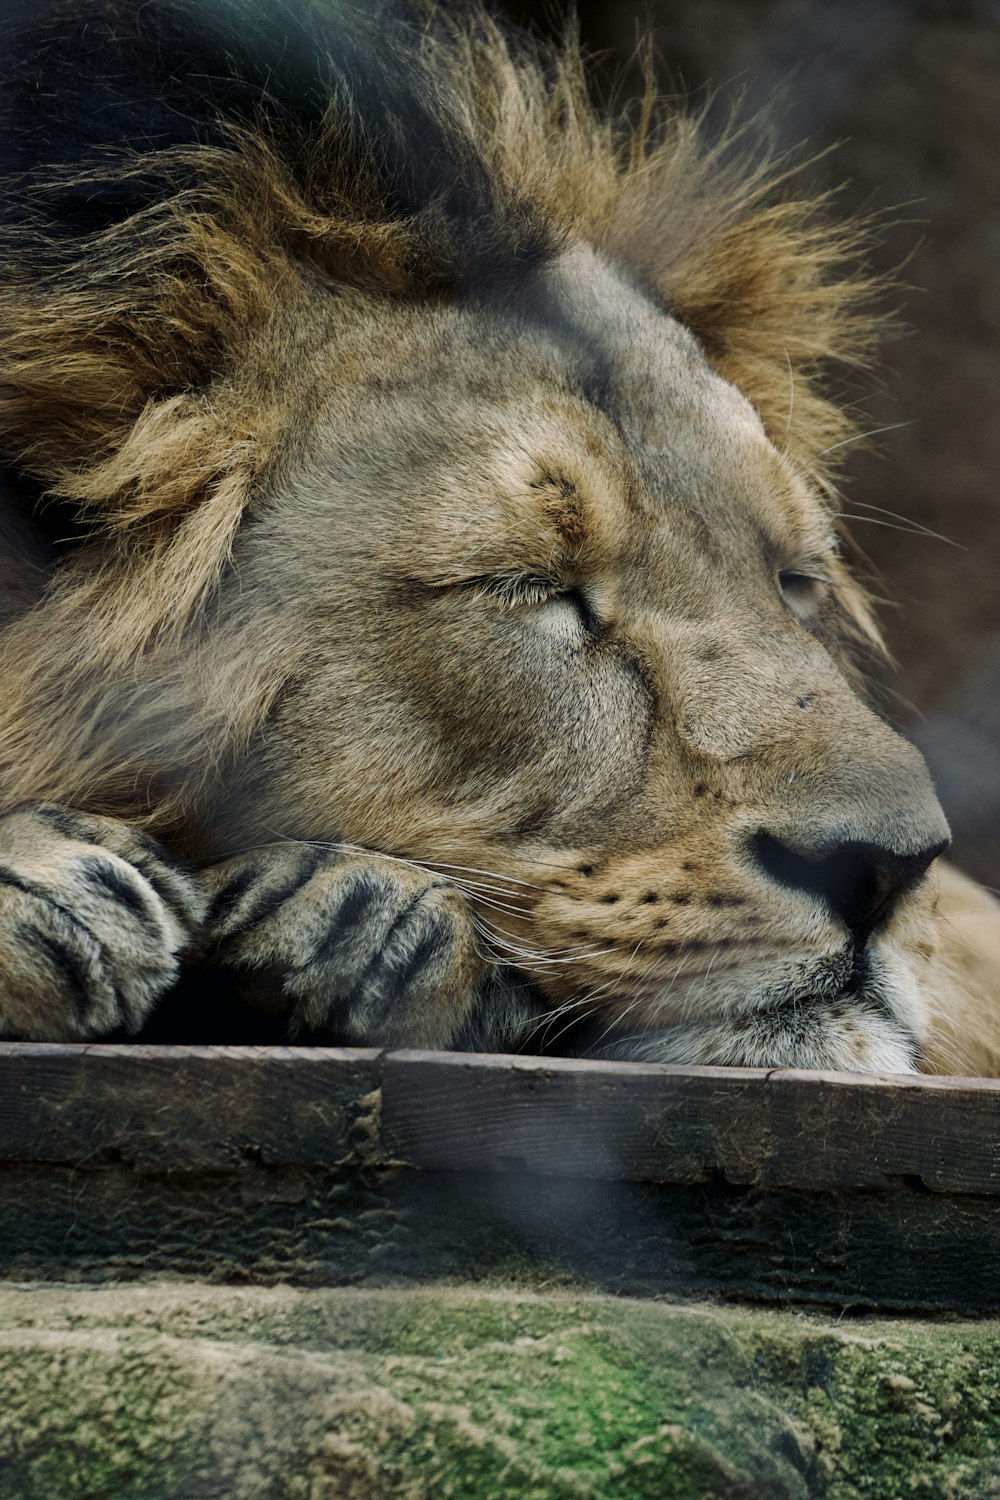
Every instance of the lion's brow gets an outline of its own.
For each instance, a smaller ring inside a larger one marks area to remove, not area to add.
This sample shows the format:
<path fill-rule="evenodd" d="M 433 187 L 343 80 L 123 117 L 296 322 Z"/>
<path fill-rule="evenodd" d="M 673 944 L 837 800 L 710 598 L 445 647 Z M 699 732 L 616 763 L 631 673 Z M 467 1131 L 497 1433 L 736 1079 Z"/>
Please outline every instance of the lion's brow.
<path fill-rule="evenodd" d="M 586 402 L 596 407 L 618 425 L 615 396 L 614 357 L 605 340 L 594 330 L 585 328 L 568 308 L 562 305 L 545 281 L 542 271 L 537 267 L 519 283 L 513 296 L 506 295 L 505 289 L 490 288 L 489 306 L 502 320 L 505 331 L 509 332 L 511 325 L 518 325 L 526 335 L 541 338 L 555 350 L 564 377 Z"/>

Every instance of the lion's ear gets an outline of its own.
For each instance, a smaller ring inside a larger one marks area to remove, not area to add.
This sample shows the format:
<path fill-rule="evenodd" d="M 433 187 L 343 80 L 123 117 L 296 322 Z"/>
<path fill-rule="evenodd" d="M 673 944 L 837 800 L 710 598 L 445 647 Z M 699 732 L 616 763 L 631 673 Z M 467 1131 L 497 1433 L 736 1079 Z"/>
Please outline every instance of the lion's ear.
<path fill-rule="evenodd" d="M 436 61 L 428 37 L 376 0 L 306 0 L 291 6 L 256 0 L 158 0 L 138 7 L 128 0 L 5 0 L 0 28 L 0 452 L 107 530 L 170 522 L 221 489 L 231 497 L 268 463 L 269 405 L 281 399 L 271 330 L 301 327 L 296 298 L 314 295 L 317 283 L 415 297 L 469 275 L 474 262 L 531 264 L 544 251 L 544 237 L 495 182 L 469 100 L 438 77 L 445 60 L 462 77 L 465 57 L 452 38 Z"/>

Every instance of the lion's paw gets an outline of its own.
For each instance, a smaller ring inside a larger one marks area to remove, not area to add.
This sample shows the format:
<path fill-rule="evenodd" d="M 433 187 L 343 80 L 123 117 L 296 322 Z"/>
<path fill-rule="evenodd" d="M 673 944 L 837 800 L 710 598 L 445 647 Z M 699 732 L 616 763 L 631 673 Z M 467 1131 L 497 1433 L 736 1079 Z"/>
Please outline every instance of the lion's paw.
<path fill-rule="evenodd" d="M 408 863 L 362 851 L 343 853 L 306 844 L 282 843 L 233 858 L 203 873 L 211 896 L 203 957 L 243 975 L 246 991 L 266 1006 L 277 998 L 290 1009 L 292 1026 L 357 1044 L 444 1047 L 459 1030 L 477 996 L 484 974 L 470 908 L 461 892 L 445 880 Z"/>
<path fill-rule="evenodd" d="M 33 804 L 17 808 L 0 817 L 0 1035 L 10 1038 L 63 1041 L 91 1038 L 122 1028 L 135 1033 L 156 1001 L 176 982 L 181 957 L 200 925 L 206 904 L 200 883 L 154 840 L 129 824 L 48 804 Z"/>

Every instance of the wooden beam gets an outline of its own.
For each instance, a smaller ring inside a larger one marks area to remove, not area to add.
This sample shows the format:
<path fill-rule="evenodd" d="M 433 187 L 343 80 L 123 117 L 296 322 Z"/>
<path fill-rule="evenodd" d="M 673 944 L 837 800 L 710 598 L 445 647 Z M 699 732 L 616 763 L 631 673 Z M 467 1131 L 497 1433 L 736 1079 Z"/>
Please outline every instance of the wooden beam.
<path fill-rule="evenodd" d="M 761 1188 L 883 1188 L 905 1178 L 938 1192 L 1000 1194 L 1000 1081 L 586 1062 L 448 1054 L 393 1053 L 383 1059 L 383 1140 L 392 1154 L 416 1165 L 440 1169 L 525 1172 L 654 1182 L 691 1183 L 716 1179 Z"/>
<path fill-rule="evenodd" d="M 219 1168 L 253 1158 L 284 1165 L 401 1164 L 420 1170 L 469 1171 L 685 1184 L 716 1180 L 758 1188 L 888 1188 L 903 1180 L 937 1192 L 1000 1195 L 1000 1081 L 734 1069 L 356 1049 L 0 1044 L 0 1160 L 79 1162 L 103 1153 L 115 1160 Z"/>
<path fill-rule="evenodd" d="M 100 1159 L 187 1169 L 236 1167 L 246 1160 L 289 1165 L 336 1165 L 376 1148 L 382 1055 L 378 1050 L 344 1049 L 0 1043 L 0 1161 L 61 1162 L 81 1166 Z M 375 1132 L 364 1123 L 374 1109 Z"/>
<path fill-rule="evenodd" d="M 529 1285 L 567 1279 L 634 1295 L 723 1296 L 890 1310 L 1000 1312 L 1000 1082 L 717 1069 L 364 1050 L 10 1044 L 0 1047 L 0 1275 L 22 1280 L 172 1276 L 308 1284 L 498 1278 Z"/>

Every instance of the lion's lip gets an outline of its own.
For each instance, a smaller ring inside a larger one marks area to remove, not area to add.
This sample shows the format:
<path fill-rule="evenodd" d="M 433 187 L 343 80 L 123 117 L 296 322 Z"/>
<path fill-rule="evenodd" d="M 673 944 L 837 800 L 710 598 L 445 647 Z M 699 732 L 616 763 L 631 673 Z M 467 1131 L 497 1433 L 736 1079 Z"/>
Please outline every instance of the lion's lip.
<path fill-rule="evenodd" d="M 866 943 L 853 942 L 830 960 L 825 961 L 811 983 L 785 996 L 777 994 L 763 998 L 764 1008 L 784 1009 L 786 1005 L 823 1004 L 845 1000 L 862 1002 L 875 998 L 875 984 L 872 964 Z"/>
<path fill-rule="evenodd" d="M 777 1033 L 797 1030 L 807 1019 L 807 1012 L 813 1012 L 818 1020 L 824 1009 L 831 1013 L 827 1019 L 834 1022 L 841 1007 L 854 1006 L 896 1022 L 878 979 L 877 966 L 865 943 L 847 942 L 838 950 L 816 961 L 811 973 L 795 982 L 786 979 L 770 988 L 749 984 L 743 1004 L 727 1011 L 716 1011 L 710 1001 L 703 1014 L 672 1018 L 665 1017 L 647 1028 L 649 1033 L 683 1031 L 688 1024 L 717 1025 L 724 1019 L 737 1028 L 746 1024 L 769 1026 Z M 587 1053 L 599 1044 L 612 1045 L 619 1034 L 619 1020 L 609 1011 L 598 1019 L 582 1018 L 560 1034 L 561 1046 Z M 733 973 L 733 967 L 708 967 L 704 977 L 716 979 Z M 629 1014 L 633 1028 L 641 1030 L 633 1009 Z M 687 975 L 689 985 L 698 986 L 698 974 Z"/>
<path fill-rule="evenodd" d="M 867 940 L 863 942 L 854 940 L 851 961 L 851 973 L 844 987 L 844 996 L 856 993 L 861 994 L 869 987 L 871 980 L 871 964 Z"/>
<path fill-rule="evenodd" d="M 874 1002 L 880 993 L 872 958 L 864 944 L 848 943 L 840 950 L 817 961 L 811 972 L 795 981 L 786 978 L 769 987 L 765 986 L 747 997 L 747 1010 L 756 1015 L 809 1005 L 828 1005 L 841 1001 Z M 717 975 L 721 972 L 716 969 L 707 972 Z"/>
<path fill-rule="evenodd" d="M 860 1004 L 879 1002 L 879 991 L 873 980 L 867 961 L 862 967 L 852 969 L 839 988 L 828 984 L 806 987 L 785 998 L 776 996 L 771 998 L 771 1003 L 763 1002 L 762 1009 L 771 1009 L 779 1013 L 788 1008 L 798 1008 L 804 1005 L 829 1005 L 845 1001 Z"/>

